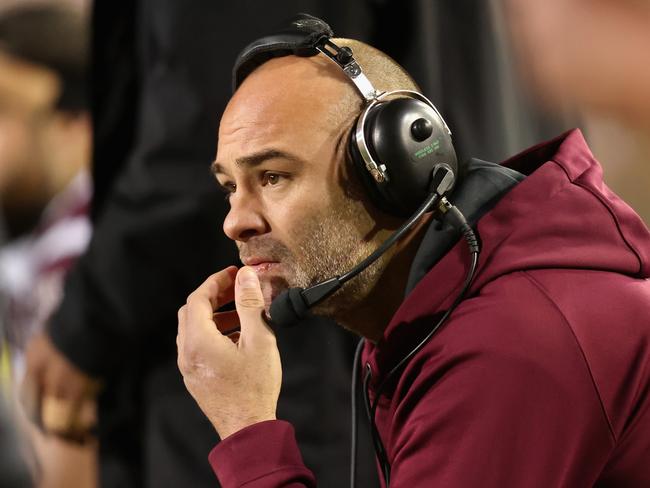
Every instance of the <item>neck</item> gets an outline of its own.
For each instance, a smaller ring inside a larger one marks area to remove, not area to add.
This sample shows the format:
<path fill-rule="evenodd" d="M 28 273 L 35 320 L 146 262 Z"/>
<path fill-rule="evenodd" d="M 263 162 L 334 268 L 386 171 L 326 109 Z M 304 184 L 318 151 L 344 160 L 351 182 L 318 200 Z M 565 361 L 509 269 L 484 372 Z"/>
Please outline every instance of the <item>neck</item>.
<path fill-rule="evenodd" d="M 340 324 L 346 328 L 374 342 L 380 341 L 385 329 L 403 301 L 410 269 L 416 253 L 425 232 L 432 218 L 431 214 L 427 214 L 389 251 L 384 268 L 370 291 L 361 302 L 357 302 L 339 313 L 334 319 Z"/>

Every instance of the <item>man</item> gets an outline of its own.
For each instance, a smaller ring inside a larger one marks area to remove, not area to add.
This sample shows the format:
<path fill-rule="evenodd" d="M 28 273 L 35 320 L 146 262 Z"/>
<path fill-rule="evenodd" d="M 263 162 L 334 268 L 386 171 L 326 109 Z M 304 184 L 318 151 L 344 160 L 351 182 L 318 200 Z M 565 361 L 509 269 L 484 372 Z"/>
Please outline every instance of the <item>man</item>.
<path fill-rule="evenodd" d="M 468 254 L 457 233 L 432 213 L 424 217 L 382 258 L 314 309 L 366 338 L 362 361 L 379 438 L 385 447 L 385 470 L 393 487 L 434 486 L 647 486 L 650 480 L 646 467 L 650 450 L 650 359 L 648 355 L 650 286 L 650 234 L 637 215 L 603 185 L 599 166 L 577 130 L 526 151 L 500 166 L 473 160 L 468 163 L 466 174 L 449 199 L 463 211 L 480 236 L 482 248 L 478 269 L 468 294 L 436 334 L 395 373 L 389 373 L 436 325 L 458 296 L 467 273 Z M 215 170 L 219 183 L 228 191 L 231 208 L 223 226 L 227 235 L 237 242 L 245 268 L 230 267 L 208 278 L 179 310 L 178 361 L 186 386 L 223 440 L 209 457 L 222 486 L 316 486 L 312 474 L 303 466 L 289 424 L 275 418 L 282 371 L 274 334 L 263 318 L 273 298 L 289 287 L 308 286 L 345 272 L 377 248 L 403 222 L 376 207 L 361 188 L 358 177 L 346 162 L 347 139 L 362 105 L 357 90 L 339 67 L 321 54 L 307 57 L 291 56 L 285 48 L 260 59 L 250 73 L 238 73 L 239 86 L 222 117 Z M 334 39 L 336 45 L 349 47 L 371 83 L 379 90 L 414 88 L 403 71 L 381 53 L 358 42 Z M 234 299 L 241 330 L 236 343 L 221 333 L 233 328 L 233 314 L 213 316 L 220 307 Z"/>

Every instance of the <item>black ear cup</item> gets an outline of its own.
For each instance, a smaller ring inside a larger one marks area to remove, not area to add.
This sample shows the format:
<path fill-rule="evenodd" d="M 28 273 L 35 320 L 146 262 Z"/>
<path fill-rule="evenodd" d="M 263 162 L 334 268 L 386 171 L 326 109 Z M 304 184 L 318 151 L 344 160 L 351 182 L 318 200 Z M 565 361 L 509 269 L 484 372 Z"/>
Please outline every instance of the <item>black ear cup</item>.
<path fill-rule="evenodd" d="M 402 217 L 412 214 L 422 203 L 431 192 L 432 175 L 435 167 L 440 164 L 447 164 L 457 176 L 458 166 L 455 152 L 448 129 L 441 117 L 432 106 L 419 99 L 401 97 L 378 102 L 369 106 L 365 115 L 361 115 L 359 119 L 365 123 L 351 134 L 350 153 L 361 179 L 365 185 L 374 204 L 387 213 Z M 369 154 L 381 171 L 373 171 L 363 153 Z"/>

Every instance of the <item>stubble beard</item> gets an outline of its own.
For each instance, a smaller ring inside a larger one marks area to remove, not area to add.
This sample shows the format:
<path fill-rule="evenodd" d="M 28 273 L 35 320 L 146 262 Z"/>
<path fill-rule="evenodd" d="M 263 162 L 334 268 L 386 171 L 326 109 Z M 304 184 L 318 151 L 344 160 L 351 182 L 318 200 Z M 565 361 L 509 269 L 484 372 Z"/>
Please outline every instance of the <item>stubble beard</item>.
<path fill-rule="evenodd" d="M 297 287 L 306 288 L 333 277 L 341 275 L 350 270 L 374 251 L 377 245 L 365 239 L 360 229 L 364 227 L 363 218 L 369 220 L 369 216 L 358 202 L 346 201 L 337 207 L 335 212 L 330 208 L 317 214 L 297 227 L 291 239 L 296 245 L 295 251 L 277 240 L 260 237 L 254 250 L 281 262 L 284 268 L 283 274 L 262 282 L 262 288 L 268 313 L 272 299 L 287 289 Z M 312 308 L 314 314 L 332 318 L 338 321 L 361 303 L 370 292 L 379 278 L 384 260 L 381 258 L 346 284 L 329 298 Z M 240 246 L 240 255 L 253 255 L 245 243 Z"/>

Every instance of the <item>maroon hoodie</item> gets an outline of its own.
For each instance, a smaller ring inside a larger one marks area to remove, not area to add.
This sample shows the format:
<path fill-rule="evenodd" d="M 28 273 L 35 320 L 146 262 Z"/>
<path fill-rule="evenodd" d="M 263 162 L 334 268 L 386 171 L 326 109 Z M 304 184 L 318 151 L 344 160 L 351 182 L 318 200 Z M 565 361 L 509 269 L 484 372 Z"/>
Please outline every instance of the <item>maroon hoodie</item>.
<path fill-rule="evenodd" d="M 650 487 L 650 280 L 650 233 L 639 217 L 603 184 L 601 168 L 591 154 L 578 130 L 510 159 L 503 164 L 528 176 L 498 199 L 477 222 L 482 248 L 477 274 L 469 294 L 430 341 L 409 362 L 381 394 L 375 420 L 391 464 L 391 488 L 436 487 L 530 488 L 571 487 Z M 460 241 L 429 265 L 433 267 L 416 281 L 377 345 L 367 343 L 361 360 L 371 368 L 370 395 L 392 367 L 420 341 L 459 292 L 469 263 L 467 246 Z M 255 424 L 225 439 L 210 453 L 210 462 L 224 488 L 316 486 L 312 473 L 304 467 L 290 424 L 280 420 Z"/>

